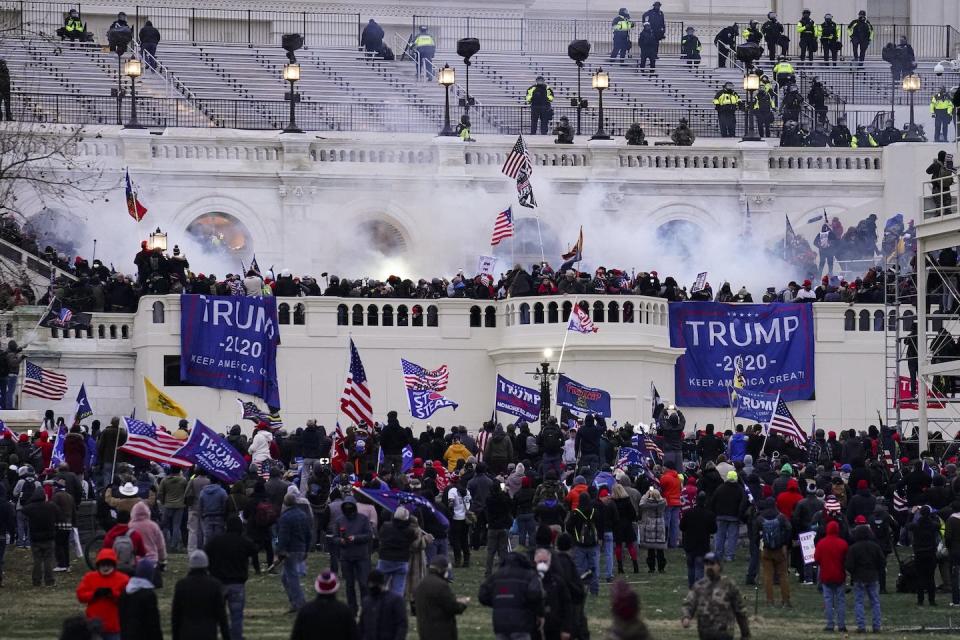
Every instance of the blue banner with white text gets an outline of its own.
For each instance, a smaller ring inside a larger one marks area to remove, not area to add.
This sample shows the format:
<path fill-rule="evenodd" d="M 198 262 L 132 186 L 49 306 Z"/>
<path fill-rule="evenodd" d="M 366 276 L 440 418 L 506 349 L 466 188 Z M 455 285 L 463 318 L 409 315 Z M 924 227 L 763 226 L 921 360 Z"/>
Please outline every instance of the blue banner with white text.
<path fill-rule="evenodd" d="M 248 466 L 243 456 L 221 436 L 202 423 L 197 419 L 188 439 L 175 455 L 180 458 L 193 461 L 196 465 L 215 477 L 225 482 L 232 483 L 237 482 L 245 476 Z"/>
<path fill-rule="evenodd" d="M 744 389 L 736 389 L 736 405 L 735 417 L 742 417 L 762 425 L 769 424 L 777 402 L 777 394 Z"/>
<path fill-rule="evenodd" d="M 756 305 L 703 302 L 670 303 L 670 347 L 685 349 L 685 354 L 678 359 L 675 366 L 676 404 L 682 406 L 729 407 L 728 389 L 738 367 L 744 377 L 745 386 L 751 390 L 772 393 L 780 392 L 784 401 L 813 400 L 815 390 L 813 305 L 809 304 L 760 304 Z"/>
<path fill-rule="evenodd" d="M 409 408 L 411 414 L 414 418 L 422 420 L 427 419 L 440 409 L 450 407 L 455 411 L 459 405 L 453 401 L 432 390 L 423 390 L 407 389 Z"/>
<path fill-rule="evenodd" d="M 588 413 L 600 415 L 606 418 L 611 417 L 611 401 L 609 393 L 604 390 L 585 386 L 561 374 L 558 379 L 557 386 L 557 405 L 565 407 L 576 413 Z"/>
<path fill-rule="evenodd" d="M 541 395 L 539 391 L 511 382 L 502 376 L 498 375 L 496 385 L 496 410 L 518 417 L 529 422 L 536 422 L 540 416 Z"/>
<path fill-rule="evenodd" d="M 275 297 L 181 295 L 181 380 L 203 386 L 234 390 L 262 398 L 271 408 L 280 408 L 276 361 L 277 348 L 280 343 L 276 301 Z"/>

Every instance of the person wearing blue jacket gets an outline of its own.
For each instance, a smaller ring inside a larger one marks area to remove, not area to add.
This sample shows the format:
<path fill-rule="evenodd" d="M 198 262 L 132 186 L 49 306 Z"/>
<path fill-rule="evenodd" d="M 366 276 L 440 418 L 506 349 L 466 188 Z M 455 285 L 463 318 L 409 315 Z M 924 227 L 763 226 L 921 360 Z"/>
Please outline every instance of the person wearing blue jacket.
<path fill-rule="evenodd" d="M 311 530 L 309 518 L 303 510 L 297 507 L 296 496 L 291 493 L 284 497 L 282 514 L 278 521 L 278 541 L 276 549 L 278 560 L 283 563 L 281 581 L 290 603 L 290 612 L 295 612 L 305 605 L 305 598 L 300 579 L 306 572 L 306 556 L 311 540 Z"/>
<path fill-rule="evenodd" d="M 738 424 L 734 433 L 729 440 L 727 447 L 727 457 L 732 462 L 742 462 L 747 452 L 748 439 L 744 432 L 744 428 L 742 424 Z"/>

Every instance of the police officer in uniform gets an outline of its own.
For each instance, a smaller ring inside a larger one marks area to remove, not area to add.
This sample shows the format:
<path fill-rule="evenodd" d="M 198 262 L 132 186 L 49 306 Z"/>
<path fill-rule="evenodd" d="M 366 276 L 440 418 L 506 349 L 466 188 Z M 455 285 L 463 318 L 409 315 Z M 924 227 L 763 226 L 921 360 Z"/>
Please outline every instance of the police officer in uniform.
<path fill-rule="evenodd" d="M 769 60 L 773 62 L 775 55 L 775 50 L 779 45 L 781 52 L 781 56 L 787 55 L 786 45 L 784 41 L 785 31 L 783 24 L 778 21 L 775 11 L 767 14 L 767 20 L 760 29 L 768 49 Z"/>
<path fill-rule="evenodd" d="M 92 34 L 87 32 L 77 9 L 70 9 L 62 27 L 58 28 L 56 32 L 61 40 L 68 39 L 72 42 L 78 40 L 82 42 L 88 42 L 92 41 Z"/>
<path fill-rule="evenodd" d="M 803 99 L 796 85 L 797 84 L 788 84 L 784 93 L 781 108 L 781 114 L 784 120 L 790 120 L 799 122 L 800 118 L 800 114 L 803 104 Z"/>
<path fill-rule="evenodd" d="M 813 56 L 817 48 L 817 24 L 810 18 L 811 12 L 809 9 L 804 9 L 801 18 L 797 24 L 796 28 L 799 35 L 800 57 L 801 63 L 809 55 L 809 61 L 813 63 Z"/>
<path fill-rule="evenodd" d="M 631 46 L 630 37 L 630 31 L 634 25 L 630 19 L 630 15 L 626 8 L 620 8 L 617 16 L 612 20 L 613 34 L 613 47 L 610 56 L 610 61 L 614 62 L 618 56 L 622 62 Z"/>
<path fill-rule="evenodd" d="M 818 27 L 818 34 L 823 52 L 823 57 L 824 63 L 828 63 L 832 55 L 833 66 L 836 66 L 838 55 L 842 45 L 842 38 L 840 25 L 834 22 L 832 14 L 828 13 L 824 15 L 824 21 Z"/>
<path fill-rule="evenodd" d="M 736 112 L 741 106 L 741 100 L 739 96 L 733 89 L 733 83 L 727 82 L 723 85 L 723 89 L 717 92 L 713 100 L 718 116 L 718 120 L 721 137 L 736 137 Z"/>
<path fill-rule="evenodd" d="M 554 97 L 553 91 L 551 87 L 547 85 L 543 76 L 537 76 L 536 83 L 528 88 L 525 99 L 526 103 L 530 106 L 531 114 L 531 123 L 530 134 L 533 135 L 537 134 L 537 126 L 539 121 L 539 131 L 542 136 L 547 134 L 549 122 L 552 117 L 552 104 Z"/>
<path fill-rule="evenodd" d="M 656 65 L 657 53 L 659 45 L 659 41 L 650 23 L 643 23 L 643 29 L 638 37 L 638 43 L 640 51 L 640 59 L 638 65 L 640 69 L 645 69 L 647 61 L 649 61 L 651 70 L 655 69 Z"/>
<path fill-rule="evenodd" d="M 714 42 L 718 52 L 718 68 L 726 68 L 727 58 L 732 58 L 734 55 L 739 27 L 735 22 L 733 25 L 726 27 L 717 33 L 715 37 Z"/>
<path fill-rule="evenodd" d="M 419 57 L 418 76 L 425 75 L 428 81 L 433 79 L 433 71 L 432 60 L 436 51 L 436 43 L 432 35 L 428 33 L 428 27 L 424 25 L 419 28 L 420 33 L 414 40 L 413 47 L 416 51 Z"/>
<path fill-rule="evenodd" d="M 858 18 L 850 22 L 847 29 L 853 48 L 853 59 L 858 61 L 862 67 L 866 51 L 873 38 L 873 28 L 870 22 L 866 17 L 866 11 L 860 10 L 858 14 Z"/>
<path fill-rule="evenodd" d="M 774 120 L 777 107 L 777 95 L 767 75 L 761 76 L 760 88 L 755 94 L 752 107 L 755 111 L 755 119 L 757 123 L 758 131 L 758 135 L 765 138 L 771 137 L 771 126 Z"/>
<path fill-rule="evenodd" d="M 941 86 L 938 92 L 932 96 L 930 106 L 930 112 L 935 121 L 935 142 L 949 142 L 949 125 L 952 120 L 954 111 L 954 106 L 951 97 L 947 92 L 946 87 Z"/>
<path fill-rule="evenodd" d="M 796 79 L 793 66 L 786 57 L 780 56 L 777 63 L 773 68 L 774 78 L 782 90 L 790 85 L 795 84 Z"/>
<path fill-rule="evenodd" d="M 742 36 L 746 42 L 760 44 L 763 40 L 763 36 L 758 23 L 756 20 L 751 20 L 743 31 Z"/>
<path fill-rule="evenodd" d="M 701 58 L 700 54 L 702 47 L 700 40 L 695 34 L 695 28 L 691 26 L 686 28 L 686 33 L 681 40 L 681 57 L 687 60 L 687 65 L 692 65 L 699 66 Z"/>
<path fill-rule="evenodd" d="M 661 10 L 661 2 L 654 2 L 651 9 L 645 12 L 641 18 L 641 23 L 649 23 L 656 38 L 654 49 L 654 60 L 658 56 L 659 50 L 659 44 L 666 36 L 666 21 L 664 13 Z"/>
<path fill-rule="evenodd" d="M 847 121 L 845 117 L 840 117 L 837 122 L 832 128 L 830 134 L 830 147 L 854 147 L 855 145 L 853 138 L 849 129 L 846 125 Z"/>

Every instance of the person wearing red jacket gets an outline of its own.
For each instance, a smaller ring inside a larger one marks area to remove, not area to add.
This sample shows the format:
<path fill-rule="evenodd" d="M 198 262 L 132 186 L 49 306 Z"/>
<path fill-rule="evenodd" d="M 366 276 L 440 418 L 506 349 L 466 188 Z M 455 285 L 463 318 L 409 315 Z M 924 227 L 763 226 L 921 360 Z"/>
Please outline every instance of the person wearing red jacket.
<path fill-rule="evenodd" d="M 668 543 L 668 548 L 676 548 L 679 543 L 679 528 L 681 501 L 681 479 L 677 472 L 675 462 L 668 459 L 665 463 L 665 468 L 660 477 L 661 494 L 666 503 L 664 516 Z"/>
<path fill-rule="evenodd" d="M 49 433 L 46 431 L 41 431 L 36 445 L 41 452 L 42 458 L 43 469 L 47 469 L 49 468 L 53 450 L 53 444 L 49 440 Z"/>
<path fill-rule="evenodd" d="M 147 550 L 142 537 L 138 531 L 129 528 L 129 524 L 131 517 L 130 512 L 122 511 L 117 512 L 117 522 L 105 535 L 102 548 L 112 550 L 115 541 L 118 537 L 129 534 L 133 547 L 136 558 L 130 570 L 131 571 L 135 568 L 136 562 L 147 555 Z M 117 560 L 115 555 L 115 564 Z"/>
<path fill-rule="evenodd" d="M 823 593 L 825 617 L 825 626 L 824 631 L 833 632 L 835 616 L 838 631 L 846 633 L 845 618 L 845 584 L 846 580 L 845 561 L 849 546 L 847 542 L 840 536 L 840 526 L 835 520 L 827 523 L 826 536 L 817 543 L 815 549 L 814 560 L 819 566 L 819 575 Z"/>
<path fill-rule="evenodd" d="M 98 553 L 96 560 L 96 569 L 85 574 L 75 590 L 78 601 L 87 605 L 85 615 L 88 620 L 99 620 L 101 627 L 101 637 L 105 640 L 120 640 L 119 599 L 124 590 L 129 579 L 127 575 L 117 570 L 117 557 L 113 550 L 105 548 Z"/>
<path fill-rule="evenodd" d="M 782 492 L 776 499 L 776 504 L 778 511 L 784 515 L 788 519 L 792 520 L 793 512 L 795 507 L 803 498 L 799 490 L 799 485 L 796 479 L 792 478 L 788 481 L 786 491 Z"/>

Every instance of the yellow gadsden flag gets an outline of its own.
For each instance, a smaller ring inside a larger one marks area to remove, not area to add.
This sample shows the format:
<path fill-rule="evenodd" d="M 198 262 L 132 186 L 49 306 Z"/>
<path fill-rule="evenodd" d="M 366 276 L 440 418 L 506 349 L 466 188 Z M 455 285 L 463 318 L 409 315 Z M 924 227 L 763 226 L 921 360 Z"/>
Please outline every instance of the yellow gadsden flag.
<path fill-rule="evenodd" d="M 188 415 L 186 410 L 155 386 L 149 378 L 144 377 L 145 390 L 148 410 L 157 412 L 180 418 L 187 418 Z"/>

